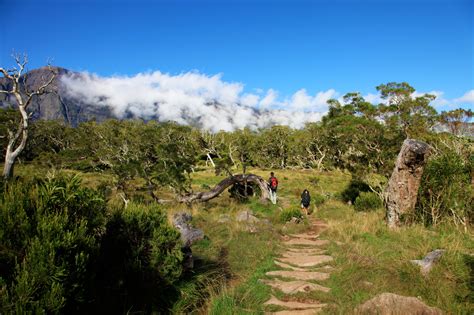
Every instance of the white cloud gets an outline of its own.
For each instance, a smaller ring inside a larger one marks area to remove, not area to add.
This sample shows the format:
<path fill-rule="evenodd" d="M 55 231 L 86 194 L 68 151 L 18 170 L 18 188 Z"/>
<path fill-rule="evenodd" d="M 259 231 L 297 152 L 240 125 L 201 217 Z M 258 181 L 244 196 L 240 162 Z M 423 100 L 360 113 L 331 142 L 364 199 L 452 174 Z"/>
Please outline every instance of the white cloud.
<path fill-rule="evenodd" d="M 469 103 L 474 104 L 474 89 L 467 91 L 463 96 L 454 100 L 457 103 Z"/>
<path fill-rule="evenodd" d="M 308 95 L 306 89 L 301 89 L 292 95 L 290 100 L 286 102 L 289 109 L 295 111 L 310 111 L 323 112 L 327 111 L 328 106 L 327 101 L 332 98 L 336 98 L 338 94 L 334 89 L 330 89 L 326 91 L 319 92 L 314 96 Z"/>
<path fill-rule="evenodd" d="M 340 93 L 333 89 L 318 92 L 310 96 L 306 89 L 300 89 L 291 96 L 281 99 L 278 91 L 271 89 L 266 90 L 254 89 L 252 93 L 245 93 L 243 83 L 225 82 L 220 74 L 211 76 L 195 72 L 189 72 L 176 75 L 167 74 L 156 71 L 148 73 L 141 73 L 134 76 L 124 76 L 102 77 L 87 73 L 77 73 L 61 78 L 68 96 L 81 99 L 84 103 L 109 107 L 118 118 L 131 116 L 162 121 L 175 121 L 181 124 L 196 124 L 207 130 L 215 131 L 224 130 L 228 131 L 248 127 L 255 129 L 277 124 L 290 126 L 294 128 L 302 128 L 308 122 L 319 121 L 328 109 L 327 101 L 332 98 L 341 99 Z M 438 97 L 432 103 L 439 111 L 474 103 L 474 90 L 469 90 L 461 97 L 450 100 L 446 99 L 442 91 L 427 92 Z M 379 94 L 368 93 L 363 97 L 372 104 L 386 103 Z M 424 95 L 426 93 L 415 91 L 413 97 Z"/>
<path fill-rule="evenodd" d="M 263 109 L 266 109 L 272 106 L 276 105 L 276 101 L 278 96 L 278 92 L 272 89 L 269 89 L 266 94 L 264 98 L 259 102 L 259 107 Z"/>
<path fill-rule="evenodd" d="M 116 116 L 120 118 L 131 116 L 147 119 L 157 119 L 161 121 L 175 121 L 181 124 L 197 124 L 205 129 L 213 131 L 225 130 L 227 131 L 249 127 L 253 129 L 278 124 L 288 125 L 294 128 L 302 128 L 306 123 L 320 120 L 326 99 L 336 92 L 333 90 L 317 93 L 313 98 L 300 90 L 292 97 L 292 101 L 278 101 L 278 92 L 270 88 L 262 98 L 263 91 L 256 91 L 260 94 L 243 93 L 243 83 L 230 83 L 222 80 L 221 75 L 208 76 L 197 72 L 189 72 L 174 76 L 157 71 L 149 73 L 141 73 L 130 77 L 126 76 L 102 77 L 87 73 L 81 73 L 63 77 L 62 81 L 68 96 L 81 99 L 84 103 L 109 107 Z M 303 104 L 301 98 L 307 98 L 308 104 Z"/>

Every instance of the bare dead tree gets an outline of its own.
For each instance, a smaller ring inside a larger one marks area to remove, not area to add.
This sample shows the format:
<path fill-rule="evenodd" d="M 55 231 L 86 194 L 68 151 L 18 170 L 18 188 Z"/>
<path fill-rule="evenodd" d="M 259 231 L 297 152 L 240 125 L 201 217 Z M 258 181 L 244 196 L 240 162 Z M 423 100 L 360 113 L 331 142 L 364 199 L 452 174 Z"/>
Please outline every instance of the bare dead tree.
<path fill-rule="evenodd" d="M 28 139 L 29 114 L 27 111 L 28 107 L 35 96 L 41 95 L 47 92 L 47 87 L 51 85 L 57 74 L 53 70 L 49 64 L 48 66 L 52 76 L 49 79 L 43 78 L 41 85 L 30 92 L 26 83 L 27 78 L 24 72 L 28 59 L 27 55 L 20 56 L 19 54 L 13 55 L 17 66 L 10 69 L 0 67 L 0 73 L 11 82 L 11 90 L 0 90 L 0 93 L 9 95 L 13 97 L 20 113 L 20 121 L 16 131 L 8 130 L 8 142 L 6 150 L 4 167 L 2 175 L 6 180 L 13 176 L 14 163 L 19 155 L 25 147 Z"/>
<path fill-rule="evenodd" d="M 260 198 L 262 201 L 270 198 L 268 183 L 264 179 L 257 175 L 253 174 L 242 174 L 230 176 L 224 179 L 208 192 L 203 192 L 193 193 L 183 196 L 178 197 L 178 201 L 183 203 L 200 202 L 204 202 L 212 199 L 216 197 L 222 193 L 225 189 L 232 185 L 237 183 L 244 184 L 249 182 L 257 184 L 261 190 L 261 194 Z"/>

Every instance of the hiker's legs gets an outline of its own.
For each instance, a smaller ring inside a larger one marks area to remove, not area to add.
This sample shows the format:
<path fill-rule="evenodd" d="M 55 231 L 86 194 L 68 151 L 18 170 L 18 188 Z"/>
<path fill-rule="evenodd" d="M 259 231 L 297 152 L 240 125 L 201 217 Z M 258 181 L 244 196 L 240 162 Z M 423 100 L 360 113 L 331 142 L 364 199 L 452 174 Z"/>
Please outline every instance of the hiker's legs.
<path fill-rule="evenodd" d="M 276 204 L 276 191 L 270 190 L 270 198 L 272 203 L 275 204 Z"/>

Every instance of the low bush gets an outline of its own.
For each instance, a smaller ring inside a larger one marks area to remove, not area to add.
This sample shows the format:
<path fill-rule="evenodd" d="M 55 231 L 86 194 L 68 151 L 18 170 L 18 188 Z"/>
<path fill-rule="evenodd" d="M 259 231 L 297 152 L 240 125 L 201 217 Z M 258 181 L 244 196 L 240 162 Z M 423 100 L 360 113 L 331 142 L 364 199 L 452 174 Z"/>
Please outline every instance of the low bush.
<path fill-rule="evenodd" d="M 105 202 L 98 193 L 89 189 L 80 187 L 80 180 L 75 176 L 65 178 L 51 178 L 38 183 L 30 182 L 21 183 L 13 181 L 7 184 L 3 193 L 0 197 L 0 241 L 2 245 L 0 251 L 0 277 L 3 283 L 0 292 L 0 313 L 56 313 L 72 311 L 86 300 L 87 292 L 85 284 L 89 276 L 90 260 L 96 255 L 99 248 L 99 242 L 105 223 Z"/>
<path fill-rule="evenodd" d="M 369 211 L 382 207 L 383 204 L 381 199 L 380 199 L 378 195 L 372 192 L 361 192 L 357 198 L 356 199 L 354 205 L 355 210 L 358 211 Z"/>
<path fill-rule="evenodd" d="M 280 214 L 280 221 L 283 222 L 289 222 L 294 217 L 300 219 L 304 218 L 300 210 L 298 209 L 285 209 L 287 210 L 283 210 Z"/>
<path fill-rule="evenodd" d="M 430 160 L 427 164 L 424 171 L 418 195 L 418 202 L 416 208 L 419 219 L 426 224 L 431 224 L 435 225 L 448 218 L 458 224 L 466 225 L 474 220 L 474 211 L 472 205 L 474 204 L 473 195 L 473 189 L 471 183 L 471 175 L 474 163 L 472 155 L 470 160 L 466 160 L 454 152 L 446 152 Z"/>
<path fill-rule="evenodd" d="M 366 183 L 361 180 L 356 179 L 352 179 L 348 186 L 341 192 L 339 196 L 340 196 L 341 200 L 345 202 L 349 202 L 350 201 L 353 205 L 361 192 L 369 192 L 370 188 Z"/>
<path fill-rule="evenodd" d="M 313 194 L 315 195 L 311 196 L 312 201 L 316 206 L 320 206 L 325 203 L 326 199 L 326 197 L 320 194 Z"/>
<path fill-rule="evenodd" d="M 0 192 L 0 314 L 43 314 L 63 313 L 70 314 L 93 313 L 126 313 L 131 310 L 147 313 L 167 311 L 178 296 L 172 285 L 180 278 L 182 271 L 182 252 L 179 232 L 169 225 L 165 214 L 156 206 L 145 206 L 132 203 L 125 209 L 116 210 L 109 215 L 102 195 L 97 191 L 82 187 L 79 178 L 73 176 L 26 182 L 12 181 L 4 184 Z"/>
<path fill-rule="evenodd" d="M 93 288 L 95 300 L 92 310 L 113 313 L 126 313 L 132 306 L 135 311 L 150 313 L 156 311 L 164 312 L 170 305 L 170 295 L 176 294 L 172 286 L 181 276 L 183 257 L 179 232 L 168 224 L 166 216 L 156 205 L 150 206 L 145 206 L 141 204 L 130 203 L 126 209 L 115 210 L 107 224 L 105 234 L 101 240 L 100 254 L 97 261 L 97 278 Z"/>

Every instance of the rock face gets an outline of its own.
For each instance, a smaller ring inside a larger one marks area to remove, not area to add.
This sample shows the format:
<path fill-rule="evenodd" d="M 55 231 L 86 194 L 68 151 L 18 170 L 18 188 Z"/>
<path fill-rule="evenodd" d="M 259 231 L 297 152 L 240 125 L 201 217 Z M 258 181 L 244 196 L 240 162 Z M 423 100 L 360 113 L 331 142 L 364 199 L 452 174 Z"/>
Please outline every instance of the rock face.
<path fill-rule="evenodd" d="M 56 72 L 57 76 L 47 90 L 50 92 L 34 98 L 27 110 L 31 113 L 31 120 L 57 120 L 62 121 L 72 126 L 77 126 L 79 123 L 91 120 L 102 121 L 111 118 L 115 118 L 108 107 L 94 105 L 85 103 L 81 100 L 69 96 L 63 83 L 62 79 L 68 76 L 77 75 L 77 73 L 58 67 L 52 67 L 52 70 Z M 25 86 L 30 90 L 36 89 L 51 77 L 51 72 L 47 67 L 43 67 L 30 71 L 22 77 Z M 0 94 L 0 108 L 16 107 L 16 103 L 7 94 Z M 5 90 L 11 90 L 11 82 L 7 79 L 1 76 L 0 81 L 0 89 Z"/>
<path fill-rule="evenodd" d="M 204 234 L 202 230 L 192 227 L 189 223 L 192 219 L 191 214 L 182 212 L 174 215 L 173 218 L 173 225 L 179 230 L 181 234 L 181 238 L 183 245 L 182 250 L 185 256 L 184 261 L 184 265 L 185 269 L 192 269 L 194 265 L 194 261 L 191 250 L 190 246 L 195 242 L 204 238 Z"/>
<path fill-rule="evenodd" d="M 423 142 L 411 139 L 406 139 L 403 144 L 397 159 L 396 164 L 385 192 L 385 200 L 387 211 L 387 219 L 389 227 L 393 228 L 400 225 L 400 215 L 412 212 L 416 204 L 418 189 L 419 188 L 424 166 L 431 152 L 431 147 L 427 144 Z"/>
<path fill-rule="evenodd" d="M 408 315 L 439 315 L 443 314 L 441 310 L 437 308 L 428 306 L 418 299 L 414 297 L 407 297 L 389 293 L 382 293 L 364 303 L 355 309 L 355 314 L 391 315 L 397 315 L 401 314 Z"/>

